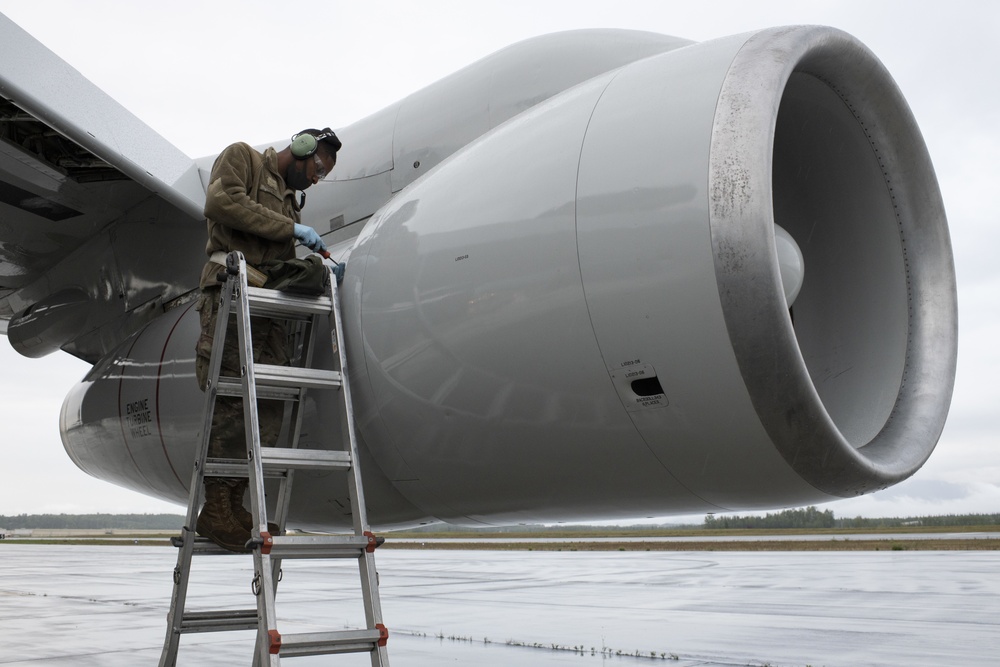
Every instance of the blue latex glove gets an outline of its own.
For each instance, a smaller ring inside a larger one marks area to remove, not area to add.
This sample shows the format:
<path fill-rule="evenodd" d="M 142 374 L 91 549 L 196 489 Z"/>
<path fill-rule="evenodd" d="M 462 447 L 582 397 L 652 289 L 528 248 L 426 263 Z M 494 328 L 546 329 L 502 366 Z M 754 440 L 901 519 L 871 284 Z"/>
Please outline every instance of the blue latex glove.
<path fill-rule="evenodd" d="M 345 263 L 337 263 L 335 267 L 332 270 L 336 278 L 338 285 L 342 282 L 346 265 Z"/>
<path fill-rule="evenodd" d="M 295 223 L 293 233 L 294 238 L 315 252 L 320 252 L 327 249 L 323 241 L 316 231 L 312 228 L 303 224 Z"/>

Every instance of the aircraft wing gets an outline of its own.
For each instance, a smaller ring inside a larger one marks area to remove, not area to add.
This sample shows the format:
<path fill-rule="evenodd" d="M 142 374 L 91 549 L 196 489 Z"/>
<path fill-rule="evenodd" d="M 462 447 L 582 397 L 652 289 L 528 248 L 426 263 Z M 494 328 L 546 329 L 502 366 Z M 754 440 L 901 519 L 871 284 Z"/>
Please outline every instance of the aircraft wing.
<path fill-rule="evenodd" d="M 137 310 L 162 311 L 164 304 L 196 286 L 198 268 L 204 260 L 202 212 L 205 191 L 196 163 L 9 19 L 0 14 L 0 314 L 0 329 L 21 353 L 37 356 L 62 348 L 92 362 L 147 317 Z M 175 248 L 178 254 L 168 263 L 163 260 Z"/>

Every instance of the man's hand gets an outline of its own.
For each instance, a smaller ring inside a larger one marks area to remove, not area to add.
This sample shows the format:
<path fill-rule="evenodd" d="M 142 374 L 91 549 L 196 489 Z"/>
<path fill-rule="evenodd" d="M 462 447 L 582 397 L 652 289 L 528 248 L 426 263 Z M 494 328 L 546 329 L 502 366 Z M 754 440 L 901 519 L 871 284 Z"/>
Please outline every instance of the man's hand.
<path fill-rule="evenodd" d="M 314 229 L 303 224 L 295 223 L 293 233 L 294 238 L 315 252 L 320 252 L 326 249 L 324 242 Z"/>

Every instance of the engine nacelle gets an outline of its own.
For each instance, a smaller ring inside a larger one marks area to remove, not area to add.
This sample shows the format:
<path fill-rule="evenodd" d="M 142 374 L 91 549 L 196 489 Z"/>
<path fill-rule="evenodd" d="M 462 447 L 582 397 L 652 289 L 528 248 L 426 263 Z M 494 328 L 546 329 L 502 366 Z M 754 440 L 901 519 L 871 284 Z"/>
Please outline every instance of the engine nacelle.
<path fill-rule="evenodd" d="M 643 60 L 587 82 L 519 116 L 456 155 L 392 200 L 366 227 L 352 255 L 345 293 L 358 404 L 366 408 L 361 425 L 374 456 L 403 495 L 435 516 L 452 520 L 507 521 L 765 508 L 826 501 L 881 489 L 911 475 L 930 454 L 944 425 L 955 369 L 956 315 L 954 275 L 944 210 L 924 144 L 903 98 L 879 62 L 858 41 L 834 29 L 805 27 L 765 31 L 698 44 Z M 786 304 L 775 244 L 776 223 L 801 247 L 806 277 L 792 308 Z"/>
<path fill-rule="evenodd" d="M 353 245 L 342 294 L 370 518 L 377 524 L 417 522 L 431 517 L 461 523 L 591 520 L 712 511 L 774 508 L 827 501 L 881 489 L 913 474 L 932 452 L 944 425 L 955 373 L 957 316 L 954 272 L 944 210 L 929 157 L 908 107 L 881 63 L 851 36 L 825 27 L 774 29 L 677 48 L 593 78 L 519 115 L 470 144 L 409 185 L 373 216 Z M 95 476 L 183 502 L 200 421 L 200 393 L 193 389 L 194 312 L 179 309 L 155 322 L 116 351 L 67 399 L 63 419 L 64 442 L 76 462 Z M 302 478 L 303 500 L 292 508 L 291 523 L 316 527 L 346 525 L 345 481 L 333 474 Z M 333 417 L 310 407 L 304 433 L 340 433 Z M 129 421 L 129 405 L 146 411 L 154 394 L 157 410 Z M 157 439 L 141 431 L 146 420 L 157 425 Z"/>

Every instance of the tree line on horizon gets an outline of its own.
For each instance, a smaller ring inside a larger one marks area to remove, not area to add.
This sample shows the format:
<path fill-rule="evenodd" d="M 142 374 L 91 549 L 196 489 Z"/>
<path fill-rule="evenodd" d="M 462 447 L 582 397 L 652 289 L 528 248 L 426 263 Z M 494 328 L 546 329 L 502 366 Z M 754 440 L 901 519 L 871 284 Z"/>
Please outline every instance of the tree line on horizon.
<path fill-rule="evenodd" d="M 935 527 L 986 526 L 1000 525 L 1000 514 L 973 514 L 926 516 L 870 518 L 863 517 L 845 518 L 836 518 L 831 510 L 819 511 L 814 505 L 804 508 L 785 510 L 774 514 L 769 513 L 764 516 L 721 516 L 707 515 L 702 526 L 708 529 L 778 529 L 889 528 L 913 526 Z"/>
<path fill-rule="evenodd" d="M 116 529 L 147 530 L 157 529 L 176 530 L 182 526 L 185 519 L 184 515 L 162 514 L 22 514 L 10 516 L 0 515 L 0 528 L 8 530 L 25 529 L 71 529 L 94 530 Z"/>

